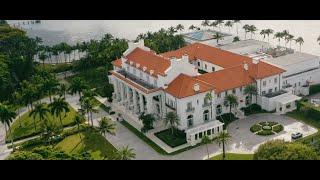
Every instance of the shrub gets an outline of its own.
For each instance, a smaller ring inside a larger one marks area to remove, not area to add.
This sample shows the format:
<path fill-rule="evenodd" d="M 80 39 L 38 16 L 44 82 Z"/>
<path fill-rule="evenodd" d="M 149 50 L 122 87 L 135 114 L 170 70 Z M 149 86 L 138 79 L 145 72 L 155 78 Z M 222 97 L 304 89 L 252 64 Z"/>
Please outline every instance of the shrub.
<path fill-rule="evenodd" d="M 269 124 L 266 122 L 260 122 L 258 123 L 262 126 L 267 126 Z"/>
<path fill-rule="evenodd" d="M 269 127 L 270 126 L 273 126 L 278 124 L 278 122 L 268 122 Z"/>
<path fill-rule="evenodd" d="M 259 132 L 258 131 L 257 135 L 265 136 L 272 135 L 275 133 L 270 130 L 264 130 Z"/>
<path fill-rule="evenodd" d="M 255 133 L 261 130 L 261 126 L 257 124 L 254 124 L 250 129 L 251 132 L 254 133 Z"/>
<path fill-rule="evenodd" d="M 315 94 L 319 92 L 320 92 L 320 84 L 316 84 L 318 85 L 311 85 L 309 91 L 309 95 Z"/>
<path fill-rule="evenodd" d="M 113 111 L 112 111 L 108 114 L 113 115 L 116 113 Z"/>
<path fill-rule="evenodd" d="M 278 133 L 282 131 L 284 128 L 281 124 L 279 124 L 277 125 L 272 128 L 274 132 Z"/>
<path fill-rule="evenodd" d="M 230 113 L 226 113 L 224 114 L 223 114 L 219 116 L 216 117 L 216 119 L 224 123 L 224 129 L 226 129 L 226 128 L 229 124 L 235 120 L 239 119 L 236 117 L 235 116 L 235 115 L 231 113 L 231 119 L 230 117 Z"/>
<path fill-rule="evenodd" d="M 268 111 L 263 110 L 260 105 L 256 104 L 251 104 L 250 106 L 241 108 L 241 109 L 245 114 L 247 116 L 253 114 L 261 113 L 265 113 Z"/>

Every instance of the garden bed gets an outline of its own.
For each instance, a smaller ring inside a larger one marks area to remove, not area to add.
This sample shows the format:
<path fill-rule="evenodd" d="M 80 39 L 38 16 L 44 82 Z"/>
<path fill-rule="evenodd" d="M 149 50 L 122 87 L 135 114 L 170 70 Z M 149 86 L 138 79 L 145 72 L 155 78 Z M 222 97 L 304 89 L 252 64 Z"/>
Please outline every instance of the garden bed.
<path fill-rule="evenodd" d="M 260 122 L 255 124 L 251 126 L 250 131 L 255 134 L 263 136 L 266 136 L 275 134 L 280 132 L 285 128 L 282 125 L 277 122 L 273 122 L 269 121 L 271 122 Z"/>
<path fill-rule="evenodd" d="M 187 143 L 186 138 L 186 134 L 182 131 L 178 130 L 174 130 L 174 134 L 172 134 L 171 129 L 168 129 L 155 133 L 155 136 L 159 138 L 161 140 L 168 145 L 173 148 Z"/>

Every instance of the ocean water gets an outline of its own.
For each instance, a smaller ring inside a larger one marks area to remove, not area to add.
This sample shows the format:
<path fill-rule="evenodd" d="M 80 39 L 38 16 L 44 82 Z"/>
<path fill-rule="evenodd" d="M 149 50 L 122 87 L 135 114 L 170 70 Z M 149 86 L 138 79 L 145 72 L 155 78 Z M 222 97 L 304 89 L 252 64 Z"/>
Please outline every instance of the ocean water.
<path fill-rule="evenodd" d="M 64 41 L 70 44 L 74 44 L 78 42 L 87 41 L 91 39 L 100 39 L 104 34 L 109 33 L 116 37 L 132 40 L 136 38 L 139 33 L 144 33 L 148 31 L 156 31 L 162 28 L 166 28 L 180 24 L 184 25 L 186 29 L 192 24 L 197 26 L 201 26 L 201 20 L 42 20 L 40 24 L 29 24 L 22 25 L 22 21 L 13 20 L 9 20 L 10 25 L 20 23 L 21 26 L 26 29 L 29 35 L 33 37 L 37 36 L 43 38 L 44 44 L 51 45 Z M 255 39 L 262 40 L 262 36 L 259 34 L 259 30 L 267 28 L 272 28 L 275 32 L 280 31 L 287 30 L 296 37 L 300 36 L 304 38 L 304 43 L 302 47 L 302 51 L 308 53 L 320 56 L 320 46 L 317 40 L 320 34 L 320 20 L 243 20 L 238 26 L 240 38 L 244 38 L 244 31 L 241 27 L 245 24 L 255 25 L 258 29 L 257 33 L 253 36 Z M 270 43 L 277 45 L 278 41 L 271 36 L 270 39 Z M 299 46 L 292 41 L 292 48 L 299 50 Z M 221 31 L 229 32 L 229 28 L 225 27 L 222 27 Z M 236 28 L 235 26 L 231 29 L 231 33 L 236 34 Z"/>

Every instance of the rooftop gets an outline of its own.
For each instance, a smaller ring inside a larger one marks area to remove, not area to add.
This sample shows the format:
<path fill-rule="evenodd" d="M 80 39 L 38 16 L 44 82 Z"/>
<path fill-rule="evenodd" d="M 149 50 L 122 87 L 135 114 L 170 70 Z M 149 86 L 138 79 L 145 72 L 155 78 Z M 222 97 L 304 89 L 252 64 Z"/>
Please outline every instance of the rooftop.
<path fill-rule="evenodd" d="M 213 34 L 218 33 L 222 34 L 223 37 L 229 36 L 233 36 L 230 34 L 224 33 L 216 31 L 210 30 L 201 30 L 199 31 L 195 31 L 183 34 L 182 35 L 186 38 L 187 38 L 198 41 L 205 41 L 213 39 Z"/>
<path fill-rule="evenodd" d="M 241 48 L 250 46 L 254 46 L 259 45 L 259 46 L 268 47 L 270 46 L 269 43 L 265 42 L 252 39 L 247 39 L 249 40 L 243 40 L 227 44 L 223 45 L 220 46 L 221 49 L 225 50 L 229 50 Z"/>
<path fill-rule="evenodd" d="M 269 62 L 276 65 L 283 67 L 285 67 L 291 65 L 296 64 L 307 61 L 312 60 L 319 58 L 318 56 L 313 55 L 299 52 L 295 52 L 295 53 L 282 56 L 268 60 L 267 62 Z"/>

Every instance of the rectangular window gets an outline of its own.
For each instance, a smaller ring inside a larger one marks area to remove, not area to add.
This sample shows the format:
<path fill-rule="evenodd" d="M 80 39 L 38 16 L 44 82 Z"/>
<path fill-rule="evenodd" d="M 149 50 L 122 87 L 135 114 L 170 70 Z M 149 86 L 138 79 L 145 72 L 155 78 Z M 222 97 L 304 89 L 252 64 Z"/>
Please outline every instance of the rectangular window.
<path fill-rule="evenodd" d="M 205 69 L 207 69 L 207 65 L 205 63 Z"/>
<path fill-rule="evenodd" d="M 275 85 L 277 82 L 277 78 L 275 78 L 274 81 Z"/>
<path fill-rule="evenodd" d="M 207 130 L 207 135 L 211 135 L 211 130 L 209 130 L 211 129 Z"/>
<path fill-rule="evenodd" d="M 212 128 L 212 134 L 216 133 L 215 132 L 214 128 Z"/>
<path fill-rule="evenodd" d="M 212 72 L 216 71 L 215 70 L 215 67 L 212 67 Z"/>
<path fill-rule="evenodd" d="M 272 89 L 270 89 L 269 88 L 268 93 L 272 93 Z"/>
<path fill-rule="evenodd" d="M 277 87 L 275 87 L 275 93 L 277 91 Z"/>
<path fill-rule="evenodd" d="M 263 86 L 266 86 L 266 81 L 263 81 Z"/>
<path fill-rule="evenodd" d="M 242 87 L 239 88 L 241 93 L 242 93 Z"/>
<path fill-rule="evenodd" d="M 228 91 L 225 91 L 225 96 L 229 95 L 228 94 Z"/>
<path fill-rule="evenodd" d="M 300 82 L 299 81 L 298 86 L 300 86 Z"/>
<path fill-rule="evenodd" d="M 217 128 L 217 131 L 219 134 L 220 130 L 219 125 Z"/>
<path fill-rule="evenodd" d="M 187 109 L 191 109 L 192 107 L 192 102 L 188 102 L 187 105 Z"/>
<path fill-rule="evenodd" d="M 199 137 L 201 140 L 202 136 L 202 132 L 199 133 Z"/>
<path fill-rule="evenodd" d="M 217 96 L 219 99 L 221 97 L 221 93 L 218 93 Z"/>
<path fill-rule="evenodd" d="M 232 89 L 232 93 L 235 94 L 236 94 L 236 89 Z"/>
<path fill-rule="evenodd" d="M 197 98 L 197 105 L 199 105 L 199 100 Z"/>
<path fill-rule="evenodd" d="M 199 139 L 198 138 L 198 134 L 195 134 L 195 140 Z"/>
<path fill-rule="evenodd" d="M 262 95 L 265 95 L 267 93 L 264 91 L 262 91 Z"/>
<path fill-rule="evenodd" d="M 200 62 L 198 62 L 198 66 L 200 67 Z"/>

